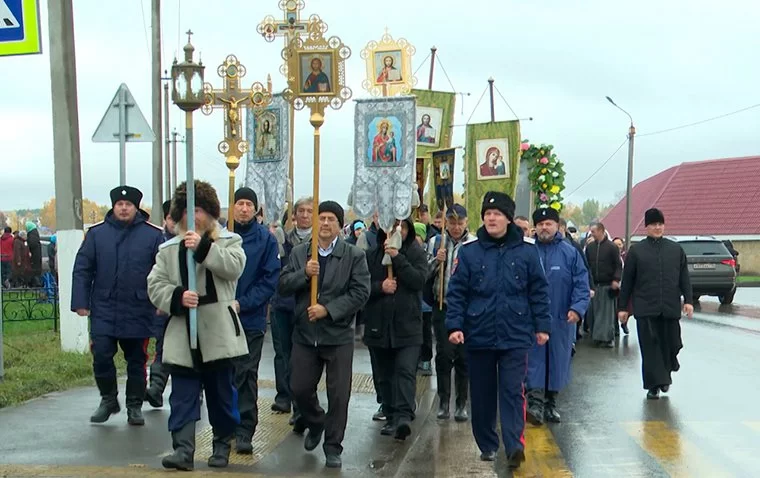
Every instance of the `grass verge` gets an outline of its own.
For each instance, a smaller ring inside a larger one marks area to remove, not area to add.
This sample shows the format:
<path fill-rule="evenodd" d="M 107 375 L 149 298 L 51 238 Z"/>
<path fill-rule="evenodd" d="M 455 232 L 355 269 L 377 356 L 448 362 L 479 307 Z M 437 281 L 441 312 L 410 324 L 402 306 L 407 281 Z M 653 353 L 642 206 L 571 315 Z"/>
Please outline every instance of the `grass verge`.
<path fill-rule="evenodd" d="M 737 279 L 737 283 L 743 283 L 760 282 L 760 276 L 738 276 Z"/>
<path fill-rule="evenodd" d="M 81 354 L 61 351 L 59 334 L 51 330 L 34 330 L 46 326 L 40 321 L 5 324 L 3 336 L 5 375 L 4 381 L 0 383 L 0 409 L 9 406 L 53 392 L 66 390 L 74 387 L 93 385 L 92 358 L 89 353 Z M 126 364 L 121 354 L 117 353 L 115 360 L 118 375 L 123 377 L 126 372 Z M 152 340 L 149 349 L 151 360 L 153 356 L 154 345 Z M 11 325 L 14 329 L 9 329 L 6 325 Z M 47 327 L 53 327 L 51 322 Z"/>

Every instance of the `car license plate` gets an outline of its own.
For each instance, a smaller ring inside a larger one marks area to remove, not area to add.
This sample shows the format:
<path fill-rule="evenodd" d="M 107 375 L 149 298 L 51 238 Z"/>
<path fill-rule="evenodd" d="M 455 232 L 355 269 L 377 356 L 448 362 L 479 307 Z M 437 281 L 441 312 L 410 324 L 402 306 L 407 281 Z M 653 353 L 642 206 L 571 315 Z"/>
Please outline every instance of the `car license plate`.
<path fill-rule="evenodd" d="M 715 269 L 715 264 L 703 263 L 699 264 L 693 264 L 693 268 L 696 269 Z"/>

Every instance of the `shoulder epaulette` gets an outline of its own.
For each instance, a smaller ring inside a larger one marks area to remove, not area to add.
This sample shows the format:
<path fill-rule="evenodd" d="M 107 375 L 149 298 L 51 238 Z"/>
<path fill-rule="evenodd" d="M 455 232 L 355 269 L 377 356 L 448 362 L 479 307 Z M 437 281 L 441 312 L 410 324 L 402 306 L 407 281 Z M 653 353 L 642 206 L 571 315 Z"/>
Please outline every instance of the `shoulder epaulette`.
<path fill-rule="evenodd" d="M 531 237 L 524 236 L 523 239 L 524 242 L 531 244 L 535 244 L 535 239 Z"/>
<path fill-rule="evenodd" d="M 462 243 L 463 246 L 466 245 L 479 241 L 477 237 L 474 237 Z"/>
<path fill-rule="evenodd" d="M 91 225 L 85 230 L 85 234 L 91 230 L 92 229 L 105 223 L 105 220 L 98 222 Z"/>
<path fill-rule="evenodd" d="M 147 221 L 145 221 L 145 225 L 146 224 L 153 227 L 162 232 L 163 232 L 163 228 L 159 226 L 154 224 Z"/>

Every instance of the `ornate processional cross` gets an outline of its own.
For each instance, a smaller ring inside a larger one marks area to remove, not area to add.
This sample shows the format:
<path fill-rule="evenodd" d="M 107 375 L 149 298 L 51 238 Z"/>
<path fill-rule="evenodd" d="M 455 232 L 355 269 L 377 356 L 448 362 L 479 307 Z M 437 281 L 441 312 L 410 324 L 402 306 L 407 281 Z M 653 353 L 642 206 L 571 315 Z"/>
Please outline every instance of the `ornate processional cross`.
<path fill-rule="evenodd" d="M 225 163 L 230 170 L 230 208 L 228 212 L 229 218 L 229 230 L 233 229 L 232 211 L 235 183 L 235 170 L 239 166 L 242 155 L 248 151 L 248 143 L 243 134 L 242 122 L 246 108 L 262 109 L 270 104 L 272 97 L 271 93 L 272 85 L 269 76 L 266 89 L 261 83 L 256 82 L 248 89 L 241 89 L 241 79 L 246 73 L 246 67 L 240 63 L 235 55 L 228 55 L 223 64 L 219 65 L 217 72 L 224 81 L 224 89 L 216 89 L 208 82 L 204 83 L 204 96 L 205 102 L 202 108 L 204 114 L 209 115 L 216 109 L 224 109 L 224 138 L 218 145 L 218 151 L 225 156 Z"/>

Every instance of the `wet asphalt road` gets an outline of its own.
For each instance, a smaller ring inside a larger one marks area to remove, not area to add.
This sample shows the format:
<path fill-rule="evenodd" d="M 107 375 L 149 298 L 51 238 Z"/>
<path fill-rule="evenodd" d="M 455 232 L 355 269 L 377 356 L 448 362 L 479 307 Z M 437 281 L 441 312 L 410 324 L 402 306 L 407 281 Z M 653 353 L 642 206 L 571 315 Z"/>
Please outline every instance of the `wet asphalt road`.
<path fill-rule="evenodd" d="M 526 428 L 528 462 L 513 476 L 643 477 L 676 476 L 760 476 L 760 320 L 701 310 L 693 321 L 682 320 L 684 349 L 679 357 L 682 366 L 669 393 L 657 401 L 647 401 L 642 387 L 635 321 L 631 321 L 631 335 L 622 337 L 613 349 L 596 349 L 581 339 L 575 359 L 572 385 L 560 395 L 561 424 Z M 253 457 L 235 457 L 225 473 L 210 473 L 205 463 L 210 447 L 206 421 L 198 425 L 197 476 L 285 476 L 412 477 L 509 476 L 502 452 L 495 464 L 480 462 L 468 423 L 435 420 L 435 381 L 421 381 L 418 388 L 418 417 L 413 424 L 414 434 L 403 443 L 378 435 L 381 424 L 370 419 L 377 406 L 371 388 L 370 369 L 367 351 L 358 347 L 354 364 L 354 386 L 341 472 L 324 469 L 321 447 L 309 454 L 302 449 L 302 438 L 289 432 L 286 416 L 268 412 L 274 394 L 271 343 L 266 344 L 261 369 L 261 415 Z M 147 425 L 143 428 L 128 428 L 123 412 L 101 427 L 88 424 L 88 417 L 98 400 L 94 387 L 49 395 L 21 406 L 0 411 L 0 476 L 164 476 L 159 457 L 171 448 L 166 423 L 168 408 L 146 411 Z M 705 300 L 702 309 L 713 306 Z"/>

